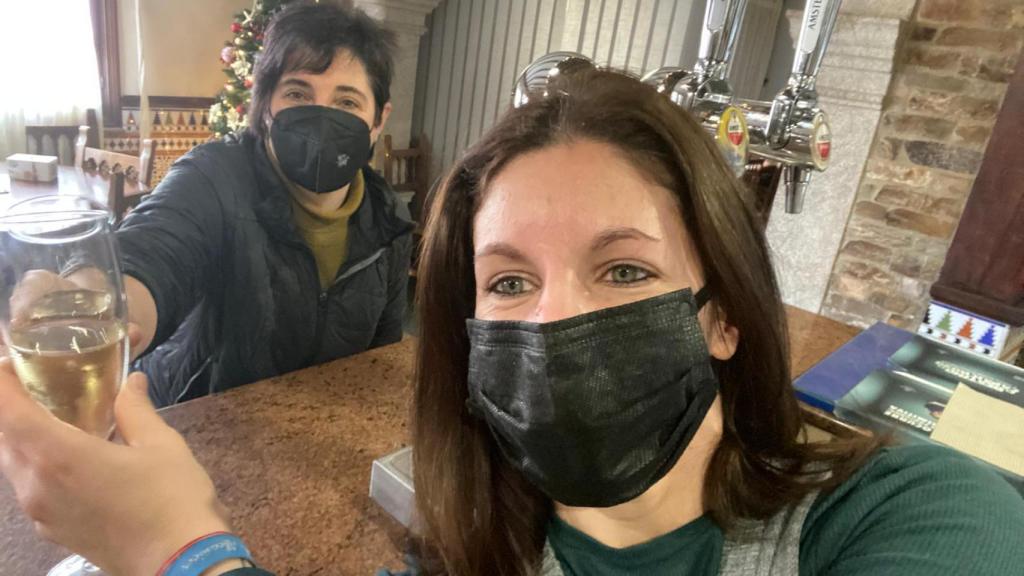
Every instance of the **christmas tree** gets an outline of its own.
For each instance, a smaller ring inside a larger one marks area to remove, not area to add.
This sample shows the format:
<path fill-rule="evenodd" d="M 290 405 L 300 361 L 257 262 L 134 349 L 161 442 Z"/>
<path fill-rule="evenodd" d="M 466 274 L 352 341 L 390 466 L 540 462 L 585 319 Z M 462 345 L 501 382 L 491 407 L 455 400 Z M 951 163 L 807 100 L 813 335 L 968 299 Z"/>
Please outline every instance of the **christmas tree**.
<path fill-rule="evenodd" d="M 983 336 L 979 339 L 979 343 L 983 345 L 991 347 L 995 346 L 995 326 L 990 325 L 988 329 Z"/>
<path fill-rule="evenodd" d="M 972 337 L 973 329 L 973 323 L 971 319 L 968 319 L 967 321 L 960 330 L 957 335 L 968 339 Z"/>
<path fill-rule="evenodd" d="M 947 311 L 944 317 L 942 318 L 937 326 L 938 329 L 948 332 L 952 332 L 952 317 L 951 313 Z"/>
<path fill-rule="evenodd" d="M 270 19 L 291 0 L 255 0 L 251 9 L 243 11 L 235 15 L 231 28 L 234 39 L 226 43 L 220 54 L 221 60 L 225 65 L 224 71 L 228 78 L 223 90 L 217 96 L 217 101 L 211 106 L 209 124 L 211 131 L 220 136 L 245 128 L 247 124 L 246 114 L 251 100 L 252 76 L 255 57 L 262 48 L 264 33 Z"/>

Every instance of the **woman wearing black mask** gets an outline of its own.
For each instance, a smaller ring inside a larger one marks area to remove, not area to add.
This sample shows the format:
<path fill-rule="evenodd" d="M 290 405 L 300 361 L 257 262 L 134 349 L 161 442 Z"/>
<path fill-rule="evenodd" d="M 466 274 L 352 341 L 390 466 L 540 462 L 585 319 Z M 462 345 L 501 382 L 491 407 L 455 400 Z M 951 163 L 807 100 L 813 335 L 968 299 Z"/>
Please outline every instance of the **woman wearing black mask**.
<path fill-rule="evenodd" d="M 884 447 L 866 440 L 813 444 L 801 442 L 801 418 L 790 383 L 784 314 L 764 238 L 750 199 L 697 123 L 654 89 L 621 74 L 589 71 L 566 75 L 549 93 L 510 113 L 457 163 L 431 205 L 419 274 L 421 337 L 417 363 L 413 431 L 417 512 L 427 549 L 451 576 L 670 575 L 1006 575 L 1024 566 L 1024 503 L 999 476 L 948 450 L 935 447 Z M 209 480 L 176 435 L 146 406 L 143 379 L 135 376 L 119 398 L 119 425 L 131 447 L 113 446 L 57 423 L 26 396 L 7 365 L 0 371 L 0 431 L 5 434 L 1 463 L 44 534 L 123 574 L 147 574 L 191 538 L 224 529 Z M 227 563 L 212 569 L 208 576 L 266 574 Z M 81 488 L 61 477 L 103 478 Z M 166 480 L 157 485 L 136 486 L 146 474 Z M 175 517 L 170 527 L 152 520 Z M 43 454 L 29 461 L 17 453 Z"/>
<path fill-rule="evenodd" d="M 235 139 L 200 147 L 175 164 L 154 195 L 127 218 L 119 231 L 133 320 L 141 326 L 141 341 L 135 348 L 145 354 L 137 366 L 149 375 L 151 395 L 159 406 L 251 382 L 401 340 L 413 227 L 407 209 L 367 162 L 390 112 L 393 37 L 363 13 L 328 3 L 297 3 L 286 7 L 268 27 L 264 47 L 255 64 L 253 95 L 248 130 Z"/>
<path fill-rule="evenodd" d="M 655 90 L 617 73 L 588 71 L 563 75 L 492 129 L 457 165 L 433 202 L 422 249 L 419 294 L 421 336 L 413 426 L 417 509 L 428 539 L 449 575 L 748 575 L 1008 574 L 1024 565 L 1024 552 L 1012 542 L 1024 531 L 1024 502 L 1003 479 L 951 451 L 934 447 L 882 447 L 870 440 L 809 444 L 802 441 L 802 421 L 791 385 L 784 311 L 765 240 L 748 191 L 734 178 L 696 122 Z"/>
<path fill-rule="evenodd" d="M 151 396 L 159 407 L 298 369 L 401 340 L 413 227 L 406 208 L 367 162 L 391 110 L 389 89 L 392 73 L 392 36 L 362 12 L 327 3 L 295 2 L 284 9 L 267 29 L 264 48 L 256 60 L 248 131 L 197 148 L 175 163 L 153 194 L 128 216 L 118 231 L 133 331 L 133 354 L 142 355 L 135 367 L 149 375 Z"/>

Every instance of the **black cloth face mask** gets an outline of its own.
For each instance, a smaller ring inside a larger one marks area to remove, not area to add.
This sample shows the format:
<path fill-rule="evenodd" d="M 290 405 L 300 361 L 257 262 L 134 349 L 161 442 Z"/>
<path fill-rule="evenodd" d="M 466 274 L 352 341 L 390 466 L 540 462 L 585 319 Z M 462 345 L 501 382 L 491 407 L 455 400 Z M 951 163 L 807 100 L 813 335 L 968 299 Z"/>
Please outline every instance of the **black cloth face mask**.
<path fill-rule="evenodd" d="M 466 320 L 471 347 L 468 378 L 470 411 L 486 421 L 506 459 L 553 500 L 569 506 L 606 507 L 629 501 L 649 489 L 673 467 L 693 437 L 717 395 L 718 386 L 697 314 L 707 299 L 706 287 L 695 296 L 687 289 L 550 323 Z"/>
<path fill-rule="evenodd" d="M 370 158 L 370 130 L 365 121 L 354 115 L 337 109 L 321 106 L 297 106 L 281 110 L 276 114 L 270 127 L 270 135 L 274 152 L 283 173 L 293 182 L 315 193 L 325 193 L 334 191 L 348 185 Z"/>

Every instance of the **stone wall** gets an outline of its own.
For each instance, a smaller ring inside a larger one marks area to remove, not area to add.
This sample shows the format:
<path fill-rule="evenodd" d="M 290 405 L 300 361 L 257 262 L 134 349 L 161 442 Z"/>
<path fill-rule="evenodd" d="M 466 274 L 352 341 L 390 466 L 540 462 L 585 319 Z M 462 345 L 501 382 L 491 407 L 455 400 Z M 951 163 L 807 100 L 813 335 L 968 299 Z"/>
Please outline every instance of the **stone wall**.
<path fill-rule="evenodd" d="M 927 305 L 929 287 L 936 280 L 971 187 L 1024 40 L 1024 3 L 1019 0 L 919 0 L 905 31 L 906 39 L 897 54 L 897 67 L 832 274 L 821 313 L 860 327 L 881 320 L 901 327 L 916 328 Z"/>

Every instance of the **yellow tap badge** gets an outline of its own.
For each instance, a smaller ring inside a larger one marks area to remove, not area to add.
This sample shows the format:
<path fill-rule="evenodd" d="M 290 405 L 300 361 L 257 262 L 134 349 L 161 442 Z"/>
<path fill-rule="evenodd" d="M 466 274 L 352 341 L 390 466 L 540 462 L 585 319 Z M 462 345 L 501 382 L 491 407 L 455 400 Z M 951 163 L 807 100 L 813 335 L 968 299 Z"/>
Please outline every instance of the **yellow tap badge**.
<path fill-rule="evenodd" d="M 733 106 L 727 106 L 721 114 L 715 138 L 717 144 L 727 162 L 737 176 L 742 175 L 746 167 L 749 138 L 748 129 L 744 113 L 739 109 Z"/>

